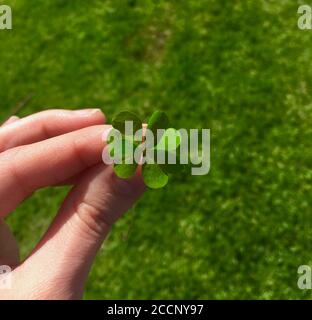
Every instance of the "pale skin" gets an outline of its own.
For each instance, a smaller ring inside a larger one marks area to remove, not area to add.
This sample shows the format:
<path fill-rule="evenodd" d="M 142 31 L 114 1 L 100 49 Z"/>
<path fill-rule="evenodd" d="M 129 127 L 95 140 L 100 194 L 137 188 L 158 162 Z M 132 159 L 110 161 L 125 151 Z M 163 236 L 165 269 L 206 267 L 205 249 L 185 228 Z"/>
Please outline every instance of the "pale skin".
<path fill-rule="evenodd" d="M 85 282 L 95 257 L 114 222 L 124 214 L 144 192 L 145 188 L 139 173 L 135 177 L 128 180 L 121 180 L 115 176 L 111 167 L 102 163 L 102 152 L 104 148 L 103 132 L 107 132 L 110 126 L 105 124 L 105 117 L 99 109 L 87 109 L 79 111 L 59 110 L 48 110 L 24 118 L 12 117 L 0 127 L 0 265 L 9 265 L 12 269 L 12 289 L 0 289 L 0 299 L 82 299 Z M 18 245 L 4 219 L 37 190 L 45 186 L 72 185 L 73 187 L 67 196 L 52 223 L 37 245 L 24 261 L 20 260 Z"/>

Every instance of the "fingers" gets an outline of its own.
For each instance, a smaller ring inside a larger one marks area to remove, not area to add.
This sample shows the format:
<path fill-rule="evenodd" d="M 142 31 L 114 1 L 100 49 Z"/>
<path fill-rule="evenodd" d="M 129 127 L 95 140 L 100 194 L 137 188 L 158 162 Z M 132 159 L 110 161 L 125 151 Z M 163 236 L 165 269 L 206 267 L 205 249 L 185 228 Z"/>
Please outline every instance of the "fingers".
<path fill-rule="evenodd" d="M 29 144 L 47 139 L 56 136 L 90 126 L 104 124 L 105 118 L 100 109 L 85 109 L 83 110 L 77 110 L 73 111 L 67 110 L 47 110 L 18 120 L 18 117 L 11 117 L 0 129 L 0 152 L 10 149 L 14 147 Z"/>
<path fill-rule="evenodd" d="M 82 172 L 86 169 L 101 162 L 101 156 L 104 146 L 101 137 L 104 130 L 111 126 L 102 125 L 89 127 L 33 144 L 8 150 L 0 155 L 0 199 L 6 199 L 0 202 L 0 217 L 6 215 L 15 209 L 17 205 L 39 188 L 47 186 L 56 185 Z"/>
<path fill-rule="evenodd" d="M 15 116 L 11 116 L 8 120 L 3 123 L 2 126 L 3 127 L 7 125 L 15 122 L 19 120 L 19 117 Z"/>
<path fill-rule="evenodd" d="M 100 164 L 85 173 L 76 187 L 71 191 L 50 228 L 30 257 L 24 262 L 20 269 L 21 274 L 33 274 L 33 270 L 43 270 L 38 274 L 33 276 L 36 288 L 48 287 L 55 294 L 52 299 L 76 299 L 81 298 L 85 281 L 94 258 L 111 226 L 122 214 L 127 211 L 140 196 L 146 190 L 139 174 L 130 180 L 121 180 L 115 176 L 111 167 Z M 45 294 L 49 296 L 48 292 L 43 292 L 39 294 Z"/>

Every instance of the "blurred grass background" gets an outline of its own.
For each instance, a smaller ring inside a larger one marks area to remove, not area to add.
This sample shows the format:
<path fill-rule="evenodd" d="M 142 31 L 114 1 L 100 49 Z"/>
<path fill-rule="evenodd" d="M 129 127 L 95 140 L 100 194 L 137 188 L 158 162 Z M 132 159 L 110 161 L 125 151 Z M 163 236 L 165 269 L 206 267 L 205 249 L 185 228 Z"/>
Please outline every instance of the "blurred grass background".
<path fill-rule="evenodd" d="M 155 109 L 166 110 L 177 128 L 212 128 L 210 175 L 199 177 L 176 177 L 165 190 L 148 193 L 130 213 L 117 223 L 97 258 L 88 283 L 85 298 L 90 299 L 164 298 L 225 299 L 309 298 L 311 293 L 297 289 L 297 267 L 302 264 L 312 265 L 310 217 L 312 199 L 311 140 L 311 118 L 312 32 L 298 30 L 297 25 L 297 10 L 302 1 L 288 0 L 257 1 L 181 0 L 88 0 L 6 0 L 0 2 L 10 5 L 13 11 L 13 31 L 0 31 L 0 116 L 3 121 L 15 106 L 32 92 L 35 96 L 18 115 L 22 116 L 52 107 L 77 108 L 101 106 L 108 117 L 123 109 L 133 110 L 145 118 Z M 8 220 L 21 244 L 23 258 L 31 250 L 51 221 L 68 189 L 44 189 L 20 207 Z"/>

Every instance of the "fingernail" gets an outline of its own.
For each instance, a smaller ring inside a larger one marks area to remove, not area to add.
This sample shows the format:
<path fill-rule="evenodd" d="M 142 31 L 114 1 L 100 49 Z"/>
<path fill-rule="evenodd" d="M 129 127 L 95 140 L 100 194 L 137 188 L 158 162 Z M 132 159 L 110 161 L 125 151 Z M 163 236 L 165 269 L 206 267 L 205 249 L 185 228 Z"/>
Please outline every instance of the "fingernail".
<path fill-rule="evenodd" d="M 115 173 L 113 173 L 114 177 L 114 183 L 115 190 L 121 194 L 128 195 L 138 195 L 145 191 L 146 188 L 141 177 L 138 173 L 138 170 L 134 175 L 133 177 L 126 179 L 119 178 Z"/>
<path fill-rule="evenodd" d="M 103 142 L 107 142 L 108 140 L 109 135 L 112 130 L 112 128 L 109 128 L 105 129 L 102 135 L 102 140 Z"/>
<path fill-rule="evenodd" d="M 5 126 L 11 124 L 17 121 L 18 120 L 20 120 L 20 118 L 14 115 L 15 116 L 12 116 L 6 121 L 1 125 Z"/>
<path fill-rule="evenodd" d="M 133 185 L 129 179 L 125 180 L 118 178 L 116 178 L 116 187 L 119 191 L 120 193 L 125 194 L 131 194 L 133 191 Z"/>
<path fill-rule="evenodd" d="M 17 116 L 14 115 L 12 116 L 7 120 L 10 121 L 15 121 L 21 119 Z"/>
<path fill-rule="evenodd" d="M 138 178 L 134 177 L 127 179 L 122 179 L 115 176 L 115 189 L 118 193 L 126 196 L 127 195 L 134 195 L 140 192 L 141 186 L 138 185 L 137 179 Z"/>
<path fill-rule="evenodd" d="M 102 111 L 98 108 L 91 108 L 93 109 L 89 108 L 91 109 L 74 110 L 73 112 L 77 115 L 82 116 L 89 116 L 93 115 L 97 113 L 102 113 Z"/>

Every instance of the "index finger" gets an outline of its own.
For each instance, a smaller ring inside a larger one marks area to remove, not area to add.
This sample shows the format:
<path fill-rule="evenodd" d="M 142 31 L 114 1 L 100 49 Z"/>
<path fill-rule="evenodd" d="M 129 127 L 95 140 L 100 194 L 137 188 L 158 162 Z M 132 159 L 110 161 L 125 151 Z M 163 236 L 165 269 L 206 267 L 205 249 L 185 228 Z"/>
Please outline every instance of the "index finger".
<path fill-rule="evenodd" d="M 19 203 L 20 203 L 38 189 L 47 186 L 55 185 L 78 174 L 88 168 L 102 161 L 101 157 L 104 145 L 102 138 L 102 132 L 111 127 L 107 125 L 99 125 L 86 128 L 29 145 L 19 147 L 11 149 L 0 154 L 0 216 L 5 216 L 15 209 Z"/>

